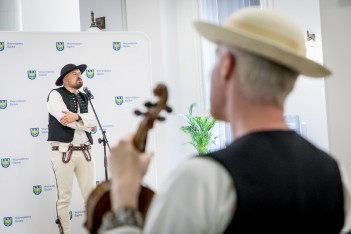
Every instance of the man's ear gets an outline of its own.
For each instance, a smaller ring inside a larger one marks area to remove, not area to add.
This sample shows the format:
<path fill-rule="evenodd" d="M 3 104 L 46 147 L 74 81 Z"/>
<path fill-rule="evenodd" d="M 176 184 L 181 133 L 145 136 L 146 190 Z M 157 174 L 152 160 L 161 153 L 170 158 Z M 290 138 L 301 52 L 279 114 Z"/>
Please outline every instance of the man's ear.
<path fill-rule="evenodd" d="M 229 79 L 234 71 L 235 65 L 235 57 L 230 53 L 226 53 L 223 57 L 222 59 L 220 73 L 221 76 L 227 79 Z"/>
<path fill-rule="evenodd" d="M 62 80 L 63 85 L 65 83 L 67 79 L 67 75 L 65 76 L 64 77 Z"/>

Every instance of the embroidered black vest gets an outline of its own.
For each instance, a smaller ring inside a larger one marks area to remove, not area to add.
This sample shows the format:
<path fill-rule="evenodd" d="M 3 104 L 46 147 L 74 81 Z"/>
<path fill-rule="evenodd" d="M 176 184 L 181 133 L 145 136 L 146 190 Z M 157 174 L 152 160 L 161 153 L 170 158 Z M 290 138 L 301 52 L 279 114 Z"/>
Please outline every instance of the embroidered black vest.
<path fill-rule="evenodd" d="M 214 159 L 227 169 L 233 179 L 237 194 L 237 202 L 234 217 L 224 233 L 256 233 L 283 234 L 319 233 L 338 234 L 343 227 L 344 219 L 344 205 L 342 183 L 337 163 L 333 158 L 315 147 L 303 138 L 291 131 L 269 131 L 249 134 L 237 140 L 225 149 L 210 154 L 210 158 Z"/>
<path fill-rule="evenodd" d="M 48 136 L 48 141 L 56 141 L 68 143 L 72 141 L 74 136 L 74 129 L 64 126 L 53 116 L 49 113 Z M 77 113 L 77 101 L 80 109 L 80 113 L 88 113 L 88 99 L 85 94 L 80 92 L 76 95 L 70 92 L 64 87 L 59 88 L 54 90 L 58 91 L 62 97 L 64 102 L 66 105 L 68 110 L 74 113 Z M 86 132 L 88 138 L 90 143 L 93 144 L 93 140 L 91 134 L 91 133 Z M 47 99 L 48 102 L 50 93 Z"/>

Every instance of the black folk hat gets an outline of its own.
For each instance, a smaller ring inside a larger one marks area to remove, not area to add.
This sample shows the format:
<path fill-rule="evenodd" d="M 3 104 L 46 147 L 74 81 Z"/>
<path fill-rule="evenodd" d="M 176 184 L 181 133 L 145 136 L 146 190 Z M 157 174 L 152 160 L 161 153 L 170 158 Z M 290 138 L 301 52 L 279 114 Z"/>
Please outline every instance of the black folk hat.
<path fill-rule="evenodd" d="M 70 72 L 74 70 L 79 69 L 82 74 L 85 70 L 86 70 L 87 66 L 86 64 L 82 64 L 77 66 L 78 65 L 71 64 L 67 64 L 61 69 L 60 76 L 55 82 L 56 86 L 62 86 L 63 84 L 63 78 Z"/>

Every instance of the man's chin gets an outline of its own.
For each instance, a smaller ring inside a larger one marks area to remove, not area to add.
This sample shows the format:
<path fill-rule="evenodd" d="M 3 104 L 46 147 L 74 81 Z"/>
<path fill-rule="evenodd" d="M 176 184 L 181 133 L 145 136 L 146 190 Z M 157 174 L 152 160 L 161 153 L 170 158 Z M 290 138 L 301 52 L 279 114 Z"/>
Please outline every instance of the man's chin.
<path fill-rule="evenodd" d="M 83 82 L 79 82 L 81 83 L 77 83 L 76 88 L 76 89 L 80 89 L 83 85 Z"/>

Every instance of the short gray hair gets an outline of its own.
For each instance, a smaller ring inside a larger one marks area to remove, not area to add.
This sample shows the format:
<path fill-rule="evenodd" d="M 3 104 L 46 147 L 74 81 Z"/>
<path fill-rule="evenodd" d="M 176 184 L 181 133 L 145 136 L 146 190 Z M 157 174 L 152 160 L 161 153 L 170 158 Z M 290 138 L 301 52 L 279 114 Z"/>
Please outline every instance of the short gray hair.
<path fill-rule="evenodd" d="M 241 90 L 243 95 L 250 101 L 254 103 L 273 103 L 283 107 L 286 98 L 293 88 L 298 75 L 298 73 L 288 68 L 270 60 L 264 58 L 240 49 L 231 47 L 225 47 L 236 57 L 236 73 L 242 88 Z"/>

